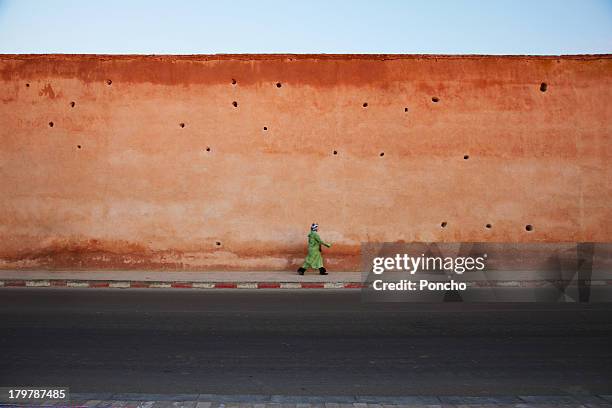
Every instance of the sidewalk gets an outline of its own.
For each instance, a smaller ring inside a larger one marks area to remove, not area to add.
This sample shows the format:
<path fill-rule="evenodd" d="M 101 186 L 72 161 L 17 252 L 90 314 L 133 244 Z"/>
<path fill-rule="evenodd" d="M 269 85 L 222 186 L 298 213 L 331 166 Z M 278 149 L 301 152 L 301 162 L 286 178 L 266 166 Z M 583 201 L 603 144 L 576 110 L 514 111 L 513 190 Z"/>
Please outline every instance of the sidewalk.
<path fill-rule="evenodd" d="M 51 287 L 92 288 L 156 288 L 209 289 L 360 289 L 368 286 L 362 283 L 362 272 L 338 272 L 332 271 L 327 275 L 320 275 L 315 271 L 310 271 L 302 276 L 295 272 L 279 271 L 216 271 L 210 272 L 162 271 L 136 271 L 132 270 L 114 271 L 103 270 L 71 271 L 19 270 L 0 270 L 0 287 Z M 512 271 L 512 279 L 505 278 L 503 272 L 492 273 L 489 280 L 475 281 L 469 284 L 479 288 L 547 288 L 575 286 L 577 281 L 567 281 L 551 278 L 535 279 L 528 274 Z M 593 279 L 583 283 L 587 285 L 600 288 L 612 288 L 612 279 Z"/>
<path fill-rule="evenodd" d="M 327 275 L 320 275 L 316 272 L 307 272 L 303 277 L 294 272 L 279 271 L 247 272 L 188 272 L 158 271 L 42 271 L 4 270 L 0 274 L 0 287 L 79 287 L 102 288 L 106 287 L 115 288 L 189 288 L 212 289 L 356 289 L 362 288 L 360 272 L 331 272 Z"/>

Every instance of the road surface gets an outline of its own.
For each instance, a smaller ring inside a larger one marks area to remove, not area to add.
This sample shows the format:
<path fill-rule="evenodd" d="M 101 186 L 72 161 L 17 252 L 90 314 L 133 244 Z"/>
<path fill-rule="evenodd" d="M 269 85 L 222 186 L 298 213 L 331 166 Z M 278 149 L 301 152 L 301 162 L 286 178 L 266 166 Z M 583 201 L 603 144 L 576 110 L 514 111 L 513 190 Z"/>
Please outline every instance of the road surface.
<path fill-rule="evenodd" d="M 612 304 L 361 304 L 359 291 L 197 290 L 0 288 L 0 311 L 1 385 L 70 385 L 72 392 L 120 392 L 313 395 L 521 395 L 610 394 L 612 390 Z"/>

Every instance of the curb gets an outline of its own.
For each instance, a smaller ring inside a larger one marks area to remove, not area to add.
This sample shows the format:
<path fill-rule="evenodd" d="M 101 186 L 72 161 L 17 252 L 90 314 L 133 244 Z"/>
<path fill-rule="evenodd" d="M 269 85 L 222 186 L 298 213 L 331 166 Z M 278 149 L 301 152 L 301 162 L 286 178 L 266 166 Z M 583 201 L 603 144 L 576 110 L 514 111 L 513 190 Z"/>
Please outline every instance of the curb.
<path fill-rule="evenodd" d="M 294 289 L 362 289 L 368 287 L 367 283 L 357 282 L 229 282 L 201 282 L 179 281 L 156 281 L 124 280 L 120 281 L 112 280 L 81 280 L 47 279 L 24 280 L 18 279 L 0 280 L 0 288 L 23 287 L 41 288 L 50 287 L 84 288 L 157 289 Z M 570 282 L 558 280 L 535 280 L 531 281 L 488 281 L 468 282 L 468 286 L 478 288 L 531 288 L 570 287 L 578 285 L 595 286 L 612 286 L 612 280 L 574 281 Z"/>
<path fill-rule="evenodd" d="M 14 287 L 19 288 L 29 287 L 36 288 L 56 287 L 77 288 L 117 288 L 126 289 L 130 288 L 173 289 L 359 289 L 366 288 L 367 285 L 357 282 L 190 282 L 178 281 L 168 282 L 146 281 L 112 281 L 90 280 L 22 280 L 12 279 L 8 280 L 0 281 L 0 288 L 10 288 Z"/>

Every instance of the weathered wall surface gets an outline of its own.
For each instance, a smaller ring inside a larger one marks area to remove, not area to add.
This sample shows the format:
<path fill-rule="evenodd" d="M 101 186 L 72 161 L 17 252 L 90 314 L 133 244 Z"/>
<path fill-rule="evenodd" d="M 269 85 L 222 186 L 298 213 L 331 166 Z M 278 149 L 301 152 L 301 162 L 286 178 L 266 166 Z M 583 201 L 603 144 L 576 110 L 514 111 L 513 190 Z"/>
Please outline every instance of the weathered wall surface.
<path fill-rule="evenodd" d="M 612 56 L 548 57 L 336 56 L 255 55 L 219 56 L 40 56 L 0 55 L 0 268 L 260 270 L 293 269 L 303 258 L 308 227 L 314 220 L 321 225 L 321 235 L 336 244 L 326 253 L 329 269 L 358 270 L 360 241 L 608 242 L 612 241 Z"/>

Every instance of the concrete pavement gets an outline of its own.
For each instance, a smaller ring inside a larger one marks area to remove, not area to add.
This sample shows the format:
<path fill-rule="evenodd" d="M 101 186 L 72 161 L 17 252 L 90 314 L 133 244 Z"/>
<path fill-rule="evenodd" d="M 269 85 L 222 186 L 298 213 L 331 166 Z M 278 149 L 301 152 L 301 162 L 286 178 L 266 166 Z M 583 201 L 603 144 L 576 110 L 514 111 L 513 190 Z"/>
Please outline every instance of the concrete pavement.
<path fill-rule="evenodd" d="M 319 275 L 317 271 L 308 271 L 303 277 L 295 272 L 281 271 L 193 271 L 189 272 L 181 271 L 96 270 L 68 271 L 44 270 L 0 270 L 0 287 L 61 287 L 84 288 L 174 288 L 217 289 L 360 289 L 366 286 L 362 281 L 362 272 L 332 271 L 327 275 Z M 469 285 L 487 288 L 544 288 L 565 287 L 569 285 L 576 285 L 577 281 L 562 281 L 558 278 L 534 279 L 531 273 L 512 272 L 506 274 L 502 272 L 492 273 L 487 280 L 468 282 Z M 612 290 L 612 279 L 592 279 L 586 283 L 594 290 L 607 293 Z M 600 297 L 598 301 L 606 301 L 612 297 L 607 295 Z"/>
<path fill-rule="evenodd" d="M 0 280 L 13 280 L 17 279 L 28 280 L 56 279 L 61 280 L 81 280 L 132 281 L 157 282 L 172 282 L 176 281 L 195 282 L 361 282 L 361 272 L 331 272 L 327 275 L 320 275 L 315 271 L 309 271 L 304 275 L 299 275 L 295 272 L 279 271 L 250 271 L 246 272 L 234 271 L 193 272 L 179 271 L 145 271 L 123 270 L 111 271 L 101 270 L 63 271 L 29 270 L 0 270 Z"/>
<path fill-rule="evenodd" d="M 510 396 L 485 397 L 479 396 L 411 396 L 395 397 L 373 396 L 295 396 L 273 395 L 222 395 L 200 394 L 167 395 L 161 394 L 130 394 L 76 393 L 69 403 L 53 401 L 36 404 L 4 404 L 0 402 L 0 407 L 29 406 L 49 407 L 132 408 L 385 408 L 389 407 L 396 408 L 549 408 L 553 407 L 574 408 L 612 408 L 612 395 L 590 396 Z"/>

